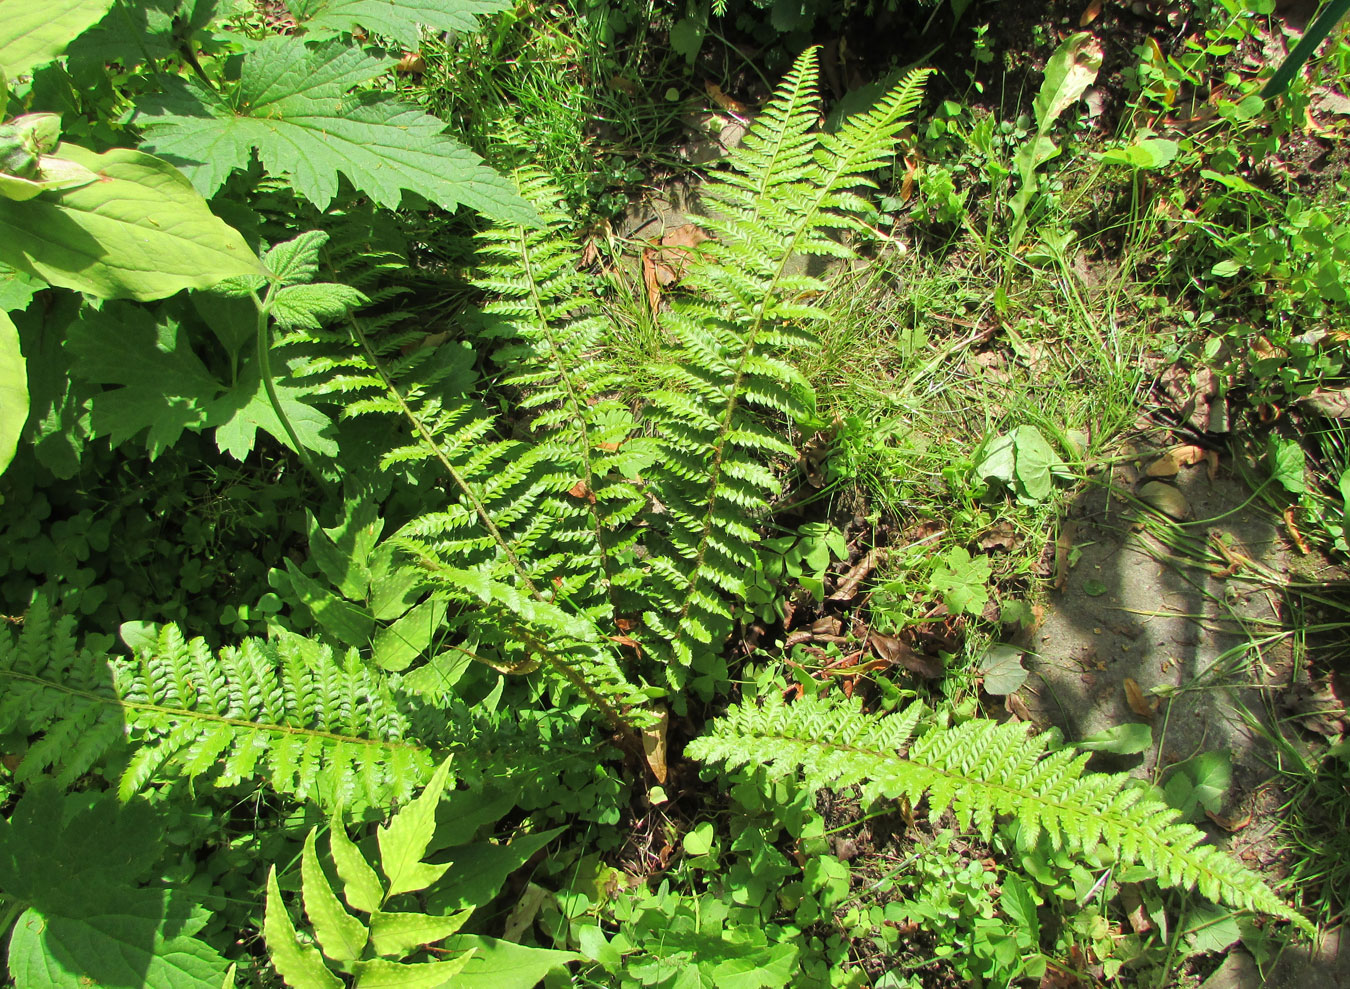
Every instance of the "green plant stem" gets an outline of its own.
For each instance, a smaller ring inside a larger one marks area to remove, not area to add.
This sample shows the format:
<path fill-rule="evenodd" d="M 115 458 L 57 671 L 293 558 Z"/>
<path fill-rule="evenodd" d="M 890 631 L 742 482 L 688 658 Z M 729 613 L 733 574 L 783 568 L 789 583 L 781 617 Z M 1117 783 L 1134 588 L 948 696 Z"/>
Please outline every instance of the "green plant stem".
<path fill-rule="evenodd" d="M 1262 99 L 1270 99 L 1284 94 L 1295 75 L 1312 57 L 1318 48 L 1345 14 L 1350 11 L 1350 0 L 1331 0 L 1311 26 L 1305 32 L 1300 42 L 1286 58 L 1261 92 Z"/>
<path fill-rule="evenodd" d="M 270 313 L 277 285 L 272 282 L 261 302 L 254 296 L 258 311 L 256 342 L 260 376 L 270 403 L 303 466 L 321 488 L 326 490 L 328 486 L 309 456 L 306 447 L 302 444 L 281 403 L 275 388 L 270 365 Z"/>

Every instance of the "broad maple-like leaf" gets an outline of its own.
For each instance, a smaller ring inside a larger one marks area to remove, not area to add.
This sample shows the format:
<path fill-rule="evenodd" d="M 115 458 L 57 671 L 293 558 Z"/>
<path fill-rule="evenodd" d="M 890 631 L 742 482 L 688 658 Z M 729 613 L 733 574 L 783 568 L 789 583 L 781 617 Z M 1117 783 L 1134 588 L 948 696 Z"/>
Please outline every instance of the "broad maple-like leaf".
<path fill-rule="evenodd" d="M 378 58 L 333 40 L 309 49 L 298 37 L 270 37 L 257 45 L 244 61 L 237 91 L 227 98 L 210 92 L 195 81 L 174 82 L 161 97 L 142 101 L 140 123 L 146 135 L 146 146 L 177 163 L 204 196 L 212 196 L 233 169 L 247 165 L 255 148 L 269 173 L 288 173 L 296 190 L 323 209 L 337 193 L 339 172 L 383 207 L 396 208 L 407 189 L 449 210 L 462 203 L 496 219 L 519 223 L 537 223 L 533 210 L 517 195 L 512 183 L 489 168 L 482 160 L 443 132 L 445 123 L 386 93 L 347 94 L 351 87 L 386 72 L 394 60 Z"/>
<path fill-rule="evenodd" d="M 290 448 L 292 444 L 269 399 L 255 364 L 248 364 L 243 370 L 234 387 L 210 406 L 207 412 L 207 425 L 216 427 L 216 442 L 219 449 L 242 461 L 254 447 L 258 428 L 263 430 Z M 313 390 L 294 383 L 294 379 L 278 378 L 273 382 L 279 403 L 302 445 L 326 456 L 335 456 L 339 448 L 331 433 L 332 421 L 327 415 L 301 400 Z"/>
<path fill-rule="evenodd" d="M 417 49 L 421 25 L 437 31 L 469 32 L 476 30 L 478 16 L 512 8 L 511 0 L 401 0 L 397 4 L 385 0 L 288 0 L 288 7 L 301 26 L 312 35 L 352 31 L 356 26 L 394 41 L 409 49 Z"/>
<path fill-rule="evenodd" d="M 124 304 L 112 304 L 97 312 L 88 312 L 68 330 L 67 349 L 73 356 L 73 374 L 92 383 L 119 386 L 99 393 L 90 400 L 95 435 L 109 435 L 114 447 L 147 430 L 146 445 L 152 459 L 176 443 L 185 429 L 200 427 L 204 421 L 206 406 L 225 390 L 191 349 L 177 323 L 167 321 L 157 326 L 152 310 Z"/>

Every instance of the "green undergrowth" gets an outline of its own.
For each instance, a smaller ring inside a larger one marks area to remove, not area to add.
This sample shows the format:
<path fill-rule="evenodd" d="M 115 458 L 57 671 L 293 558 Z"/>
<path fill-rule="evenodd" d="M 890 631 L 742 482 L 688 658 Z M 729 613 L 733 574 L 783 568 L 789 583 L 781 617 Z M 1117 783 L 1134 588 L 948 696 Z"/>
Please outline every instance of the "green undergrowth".
<path fill-rule="evenodd" d="M 1200 828 L 1199 798 L 1098 770 L 1093 750 L 1016 715 L 1028 635 L 1071 553 L 1054 545 L 1059 517 L 1141 420 L 1161 367 L 1213 382 L 1232 408 L 1281 412 L 1255 462 L 1269 494 L 1327 550 L 1344 549 L 1346 447 L 1335 423 L 1344 314 L 1337 196 L 1285 202 L 1265 161 L 1300 135 L 1311 89 L 1343 78 L 1343 42 L 1314 61 L 1283 104 L 1249 101 L 1264 76 L 1221 61 L 1264 30 L 1260 3 L 1224 2 L 1178 51 L 1134 53 L 1118 132 L 1098 133 L 1082 111 L 1101 62 L 1100 39 L 1084 31 L 1038 42 L 1038 91 L 1013 115 L 981 99 L 992 7 L 938 5 L 976 43 L 965 95 L 927 71 L 897 72 L 829 114 L 841 55 L 789 48 L 805 30 L 862 16 L 855 8 L 481 2 L 224 4 L 77 0 L 39 22 L 0 0 L 0 459 L 0 904 L 8 985 L 28 987 L 698 987 L 1028 985 L 1070 980 L 1162 985 L 1235 942 L 1268 951 L 1312 929 L 1278 877 L 1252 873 Z M 1309 843 L 1344 752 L 1332 744 L 1283 748 L 1297 880 L 1330 888 L 1339 875 Z M 686 251 L 622 233 L 622 212 L 674 177 L 698 185 L 700 243 Z M 739 145 L 695 172 L 681 152 L 690 111 L 735 114 L 754 124 Z M 726 102 L 760 53 L 773 90 L 753 107 Z M 1203 126 L 1168 132 L 1158 117 L 1210 99 Z M 1307 663 L 1338 623 L 1306 620 Z M 771 52 L 737 51 L 745 35 L 773 41 Z M 1304 899 L 1320 922 L 1335 907 Z"/>

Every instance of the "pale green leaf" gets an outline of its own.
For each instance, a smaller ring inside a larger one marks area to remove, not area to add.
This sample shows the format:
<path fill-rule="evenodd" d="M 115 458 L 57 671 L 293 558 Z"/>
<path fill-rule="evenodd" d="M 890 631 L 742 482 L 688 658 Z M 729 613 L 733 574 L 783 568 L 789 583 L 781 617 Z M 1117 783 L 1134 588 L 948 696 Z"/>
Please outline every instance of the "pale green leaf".
<path fill-rule="evenodd" d="M 204 194 L 212 195 L 232 170 L 247 165 L 255 149 L 269 173 L 289 175 L 295 189 L 323 210 L 337 193 L 339 173 L 385 208 L 397 208 L 406 189 L 450 210 L 461 203 L 502 221 L 537 223 L 533 210 L 518 195 L 513 185 L 444 132 L 445 123 L 388 94 L 367 92 L 350 99 L 349 87 L 384 73 L 393 63 L 334 40 L 309 49 L 298 37 L 269 37 L 256 46 L 245 59 L 236 98 L 226 100 L 194 83 L 170 84 L 164 97 L 142 100 L 139 122 L 147 136 L 147 147 L 174 159 Z"/>
<path fill-rule="evenodd" d="M 235 385 L 206 408 L 206 427 L 216 427 L 216 442 L 219 449 L 242 461 L 255 446 L 257 429 L 262 429 L 289 448 L 292 444 L 269 398 L 255 362 L 250 362 L 241 371 Z M 336 455 L 338 449 L 330 417 L 302 399 L 313 393 L 311 389 L 295 383 L 294 379 L 278 377 L 272 382 L 280 404 L 303 446 L 326 456 Z"/>
<path fill-rule="evenodd" d="M 288 6 L 298 22 L 312 35 L 329 33 L 350 32 L 357 27 L 395 41 L 407 49 L 417 50 L 420 40 L 420 28 L 424 26 L 434 31 L 471 32 L 477 29 L 479 16 L 511 8 L 510 0 L 400 0 L 396 4 L 385 0 L 288 0 Z"/>
<path fill-rule="evenodd" d="M 1100 42 L 1089 33 L 1083 32 L 1072 35 L 1063 41 L 1047 62 L 1042 85 L 1033 103 L 1039 134 L 1046 134 L 1054 122 L 1070 105 L 1079 99 L 1087 88 L 1095 81 L 1102 62 L 1103 52 Z"/>
<path fill-rule="evenodd" d="M 454 989 L 533 989 L 550 972 L 572 961 L 581 960 L 581 956 L 573 952 L 537 948 L 477 935 L 456 935 L 445 941 L 445 947 L 455 950 L 477 949 L 453 982 Z"/>
<path fill-rule="evenodd" d="M 307 836 L 302 856 L 302 897 L 306 914 L 314 930 L 316 940 L 327 957 L 340 962 L 353 961 L 361 957 L 367 941 L 366 926 L 348 913 L 332 890 L 319 860 L 316 848 L 317 827 Z"/>
<path fill-rule="evenodd" d="M 372 914 L 379 910 L 384 900 L 384 892 L 376 873 L 347 835 L 340 818 L 335 816 L 330 823 L 329 841 L 331 854 L 338 874 L 344 885 L 344 895 L 349 905 L 358 910 Z"/>
<path fill-rule="evenodd" d="M 1295 494 L 1302 494 L 1306 488 L 1305 471 L 1306 467 L 1304 450 L 1298 440 L 1284 437 L 1272 433 L 1268 438 L 1268 459 L 1271 475 L 1286 491 Z"/>
<path fill-rule="evenodd" d="M 326 968 L 318 951 L 312 947 L 298 943 L 294 927 L 282 901 L 276 875 L 276 869 L 273 865 L 268 876 L 263 934 L 273 966 L 292 989 L 343 989 L 343 983 Z"/>
<path fill-rule="evenodd" d="M 448 757 L 439 767 L 421 794 L 399 810 L 387 824 L 379 828 L 378 835 L 382 870 L 389 881 L 387 896 L 424 889 L 440 878 L 449 869 L 449 864 L 433 865 L 420 862 L 435 830 L 435 809 L 445 791 L 449 776 L 450 762 Z"/>
<path fill-rule="evenodd" d="M 993 643 L 986 650 L 978 665 L 976 672 L 985 678 L 983 685 L 986 692 L 995 696 L 1004 696 L 1014 693 L 1027 679 L 1028 673 L 1023 664 L 1023 650 L 1009 643 Z"/>
<path fill-rule="evenodd" d="M 1014 440 L 1019 501 L 1037 503 L 1047 500 L 1053 492 L 1054 482 L 1053 470 L 1061 460 L 1039 430 L 1035 426 L 1023 425 L 1014 430 Z"/>
<path fill-rule="evenodd" d="M 0 474 L 7 468 L 13 457 L 29 411 L 29 401 L 25 360 L 21 352 L 18 330 L 6 314 L 0 310 Z"/>
<path fill-rule="evenodd" d="M 94 435 L 108 435 L 115 446 L 145 432 L 145 443 L 152 459 L 177 442 L 184 430 L 201 428 L 208 407 L 224 390 L 193 351 L 180 327 L 169 319 L 157 324 L 152 310 L 123 303 L 112 303 L 97 311 L 86 309 L 67 333 L 67 350 L 72 356 L 72 372 L 86 382 L 117 387 L 95 394 L 90 402 Z"/>
<path fill-rule="evenodd" d="M 271 312 L 272 317 L 282 329 L 305 328 L 317 329 L 344 316 L 367 301 L 362 293 L 345 285 L 333 283 L 317 283 L 284 287 L 274 294 Z"/>
<path fill-rule="evenodd" d="M 0 70 L 12 79 L 59 56 L 73 39 L 101 19 L 110 7 L 112 0 L 49 0 L 39 3 L 32 0 L 0 0 Z"/>
<path fill-rule="evenodd" d="M 1103 751 L 1120 755 L 1136 754 L 1147 750 L 1153 745 L 1152 726 L 1140 723 L 1124 723 L 1101 731 L 1078 742 L 1077 747 L 1090 751 Z"/>
<path fill-rule="evenodd" d="M 434 636 L 439 631 L 448 606 L 444 600 L 430 599 L 418 605 L 392 625 L 378 631 L 374 637 L 372 659 L 379 668 L 391 671 L 402 671 L 418 657 L 429 650 Z"/>
<path fill-rule="evenodd" d="M 0 198 L 0 262 L 41 277 L 52 284 L 107 298 L 157 299 L 186 288 L 207 288 L 230 276 L 264 273 L 240 234 L 215 216 L 179 171 L 163 160 L 123 148 L 97 155 L 74 145 L 60 144 L 57 154 L 100 175 L 100 180 L 77 188 L 45 193 L 24 203 Z"/>
<path fill-rule="evenodd" d="M 414 963 L 405 963 L 379 959 L 357 962 L 351 967 L 355 978 L 352 989 L 436 989 L 449 983 L 463 968 L 472 955 L 465 954 L 455 958 L 432 962 Z"/>
<path fill-rule="evenodd" d="M 263 257 L 264 264 L 278 283 L 284 286 L 289 286 L 311 282 L 317 276 L 322 248 L 329 241 L 329 236 L 325 231 L 314 230 L 302 233 L 294 238 L 274 245 Z"/>
<path fill-rule="evenodd" d="M 388 958 L 401 957 L 413 948 L 437 942 L 457 932 L 473 913 L 473 909 L 469 908 L 447 916 L 438 916 L 416 913 L 376 913 L 372 918 L 370 928 L 371 943 L 376 953 Z"/>

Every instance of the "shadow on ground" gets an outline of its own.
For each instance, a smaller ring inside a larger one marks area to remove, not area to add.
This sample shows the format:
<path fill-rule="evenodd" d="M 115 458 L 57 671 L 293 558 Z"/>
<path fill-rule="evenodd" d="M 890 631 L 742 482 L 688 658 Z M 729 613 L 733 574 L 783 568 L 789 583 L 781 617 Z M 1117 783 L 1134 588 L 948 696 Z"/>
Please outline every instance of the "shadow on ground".
<path fill-rule="evenodd" d="M 1176 765 L 1206 752 L 1228 752 L 1232 766 L 1231 786 L 1213 818 L 1197 821 L 1215 840 L 1257 870 L 1267 869 L 1278 857 L 1271 839 L 1278 827 L 1279 790 L 1272 783 L 1274 754 L 1252 722 L 1269 725 L 1289 684 L 1299 676 L 1282 612 L 1279 585 L 1289 569 L 1289 552 L 1271 515 L 1240 482 L 1223 476 L 1211 478 L 1203 465 L 1183 470 L 1165 494 L 1176 521 L 1142 506 L 1134 497 L 1108 485 L 1092 487 L 1076 502 L 1064 524 L 1070 530 L 1074 561 L 1039 627 L 1027 640 L 1029 679 L 1021 693 L 1035 720 L 1059 726 L 1073 742 L 1126 723 L 1150 724 L 1153 743 L 1139 755 L 1097 755 L 1094 765 L 1164 784 Z M 1260 987 L 1350 989 L 1350 954 L 1335 933 L 1317 946 L 1292 947 L 1262 973 L 1238 944 L 1205 984 L 1208 989 L 1254 989 Z M 1133 477 L 1114 477 L 1115 484 L 1133 487 Z M 1132 704 L 1128 679 L 1140 688 Z"/>

